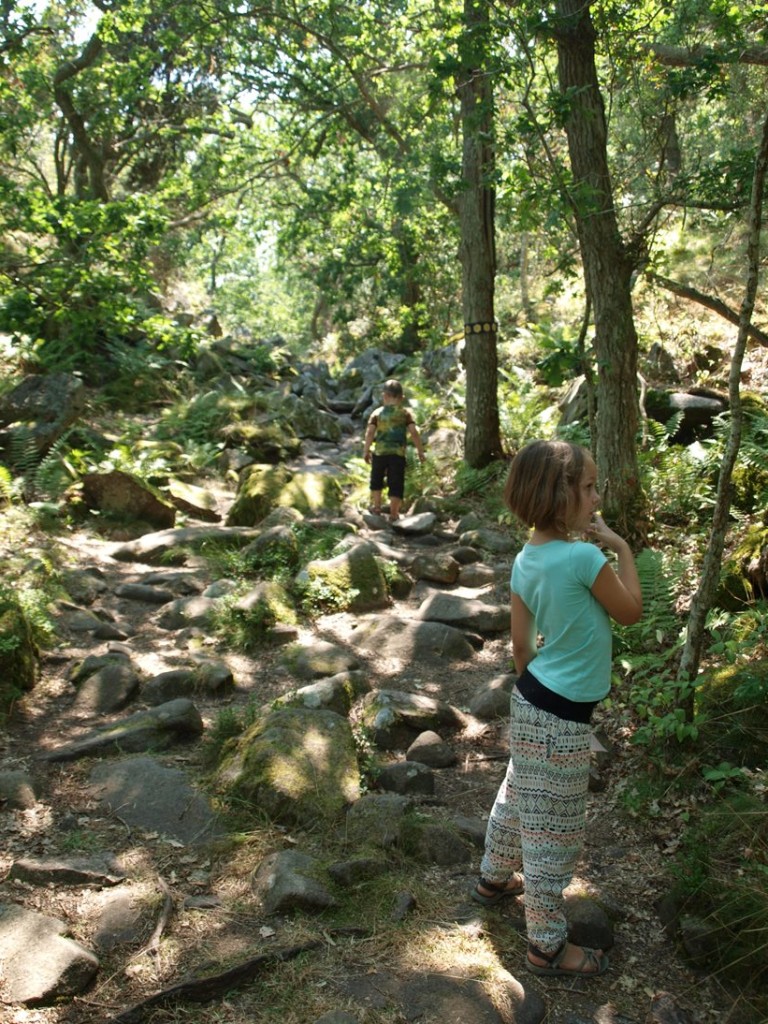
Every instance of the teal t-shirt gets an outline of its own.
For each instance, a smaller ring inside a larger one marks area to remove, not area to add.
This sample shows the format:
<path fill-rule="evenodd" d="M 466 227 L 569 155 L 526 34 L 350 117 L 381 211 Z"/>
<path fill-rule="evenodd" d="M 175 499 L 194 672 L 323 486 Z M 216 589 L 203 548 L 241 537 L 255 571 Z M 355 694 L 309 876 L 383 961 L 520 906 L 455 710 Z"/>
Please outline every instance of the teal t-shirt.
<path fill-rule="evenodd" d="M 374 410 L 369 419 L 369 423 L 375 423 L 376 429 L 374 448 L 374 453 L 378 455 L 405 455 L 407 442 L 407 429 L 409 424 L 413 422 L 413 417 L 409 411 L 401 405 L 392 404 L 381 406 Z"/>
<path fill-rule="evenodd" d="M 591 587 L 607 560 L 602 551 L 593 544 L 580 541 L 553 541 L 540 545 L 526 544 L 513 562 L 511 588 L 522 600 L 533 616 L 535 633 L 543 636 L 543 644 L 528 667 L 538 681 L 552 691 L 573 701 L 599 701 L 609 693 L 611 679 L 612 639 L 610 617 L 591 592 Z M 536 648 L 536 634 L 531 639 L 532 647 Z"/>

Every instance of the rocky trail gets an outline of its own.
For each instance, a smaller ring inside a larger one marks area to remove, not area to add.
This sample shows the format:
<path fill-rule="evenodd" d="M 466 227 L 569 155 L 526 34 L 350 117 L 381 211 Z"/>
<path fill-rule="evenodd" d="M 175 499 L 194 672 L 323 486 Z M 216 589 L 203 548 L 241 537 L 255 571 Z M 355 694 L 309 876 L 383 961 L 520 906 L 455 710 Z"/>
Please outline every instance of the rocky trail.
<path fill-rule="evenodd" d="M 405 1021 L 492 1024 L 545 1021 L 549 1024 L 721 1024 L 740 1022 L 738 999 L 714 978 L 688 967 L 659 919 L 667 839 L 654 833 L 654 822 L 630 819 L 620 805 L 636 756 L 605 711 L 596 722 L 607 749 L 597 755 L 586 848 L 572 892 L 603 909 L 614 942 L 608 975 L 593 981 L 536 979 L 524 971 L 523 902 L 517 898 L 489 911 L 468 899 L 480 859 L 483 825 L 506 765 L 504 711 L 509 678 L 508 633 L 461 626 L 473 649 L 469 658 L 409 657 L 394 641 L 366 651 L 353 642 L 361 626 L 390 619 L 416 623 L 426 600 L 443 593 L 488 607 L 505 603 L 510 555 L 479 550 L 452 584 L 421 579 L 386 611 L 330 614 L 297 631 L 294 642 L 307 650 L 335 651 L 333 670 L 360 672 L 367 691 L 395 690 L 460 708 L 462 728 L 442 729 L 424 745 L 425 766 L 403 748 L 377 752 L 382 763 L 413 769 L 390 779 L 390 791 L 429 814 L 453 817 L 465 842 L 460 856 L 434 855 L 405 866 L 401 853 L 388 851 L 397 871 L 376 879 L 379 902 L 366 895 L 344 928 L 318 906 L 297 916 L 257 884 L 260 864 L 283 852 L 319 854 L 336 840 L 330 832 L 277 825 L 260 815 L 241 814 L 239 841 L 223 844 L 224 824 L 206 787 L 205 740 L 226 711 L 273 704 L 298 685 L 278 645 L 246 655 L 219 649 L 201 624 L 168 625 L 173 603 L 198 598 L 217 585 L 203 561 L 190 555 L 180 567 L 115 558 L 120 544 L 85 532 L 67 537 L 69 602 L 57 609 L 61 644 L 44 655 L 41 679 L 1 738 L 0 960 L 3 966 L 1 1020 L 9 1024 L 106 1024 L 113 1021 L 274 1021 L 291 990 L 284 1020 L 333 1024 L 398 1024 Z M 344 514 L 359 536 L 410 565 L 415 557 L 455 552 L 462 546 L 459 523 L 399 524 L 349 508 Z M 202 662 L 208 667 L 204 691 L 189 679 Z M 339 870 L 340 888 L 356 885 Z M 118 731 L 130 717 L 132 731 Z"/>

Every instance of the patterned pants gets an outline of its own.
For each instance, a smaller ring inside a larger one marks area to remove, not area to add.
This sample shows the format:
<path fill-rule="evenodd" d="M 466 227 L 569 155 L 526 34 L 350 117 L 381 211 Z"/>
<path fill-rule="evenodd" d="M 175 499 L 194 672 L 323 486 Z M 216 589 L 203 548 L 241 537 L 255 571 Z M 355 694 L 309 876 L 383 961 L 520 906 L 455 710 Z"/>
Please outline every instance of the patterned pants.
<path fill-rule="evenodd" d="M 499 790 L 489 818 L 481 876 L 500 885 L 522 868 L 525 878 L 525 915 L 529 942 L 550 953 L 558 949 L 568 936 L 562 892 L 571 881 L 584 838 L 590 759 L 590 725 L 562 720 L 533 706 L 515 688 L 511 697 L 510 760 L 506 776 Z"/>

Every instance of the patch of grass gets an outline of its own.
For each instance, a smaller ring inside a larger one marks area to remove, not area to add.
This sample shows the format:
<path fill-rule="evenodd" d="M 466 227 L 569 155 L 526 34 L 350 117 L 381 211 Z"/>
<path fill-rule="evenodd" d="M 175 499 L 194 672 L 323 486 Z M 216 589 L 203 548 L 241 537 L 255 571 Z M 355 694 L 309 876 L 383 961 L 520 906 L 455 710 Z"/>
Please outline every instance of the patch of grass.
<path fill-rule="evenodd" d="M 89 829 L 74 829 L 74 830 L 61 833 L 60 840 L 60 851 L 67 854 L 85 854 L 101 852 L 104 848 L 101 836 Z"/>
<path fill-rule="evenodd" d="M 203 742 L 204 763 L 209 767 L 213 767 L 219 763 L 222 752 L 228 741 L 242 734 L 256 719 L 259 713 L 259 707 L 252 697 L 245 706 L 239 707 L 226 707 L 219 710 L 211 726 L 206 732 Z"/>
<path fill-rule="evenodd" d="M 674 866 L 677 892 L 685 908 L 702 921 L 702 936 L 707 952 L 706 968 L 709 975 L 718 975 L 760 998 L 763 1010 L 768 1011 L 768 847 L 768 818 L 764 801 L 759 795 L 739 792 L 728 794 L 706 809 L 684 835 L 679 855 Z"/>

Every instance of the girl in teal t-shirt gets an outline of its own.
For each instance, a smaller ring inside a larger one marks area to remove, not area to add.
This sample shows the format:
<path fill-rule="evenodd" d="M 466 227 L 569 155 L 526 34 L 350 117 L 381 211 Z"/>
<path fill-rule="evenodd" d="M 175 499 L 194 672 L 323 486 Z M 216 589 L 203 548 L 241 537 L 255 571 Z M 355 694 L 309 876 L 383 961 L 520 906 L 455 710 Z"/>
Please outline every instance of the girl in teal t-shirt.
<path fill-rule="evenodd" d="M 591 455 L 580 446 L 558 441 L 535 441 L 523 448 L 513 460 L 503 495 L 509 508 L 533 532 L 515 560 L 511 580 L 511 633 L 517 680 L 511 697 L 510 762 L 489 818 L 480 879 L 471 896 L 487 906 L 524 892 L 528 946 L 526 966 L 537 975 L 601 975 L 609 965 L 604 952 L 568 943 L 563 894 L 571 880 L 583 844 L 590 761 L 590 719 L 595 705 L 609 692 L 611 668 L 611 618 L 623 625 L 637 622 L 642 612 L 641 589 L 632 553 L 626 541 L 610 530 L 598 513 L 597 471 Z M 616 571 L 599 548 L 607 548 L 617 555 Z"/>

